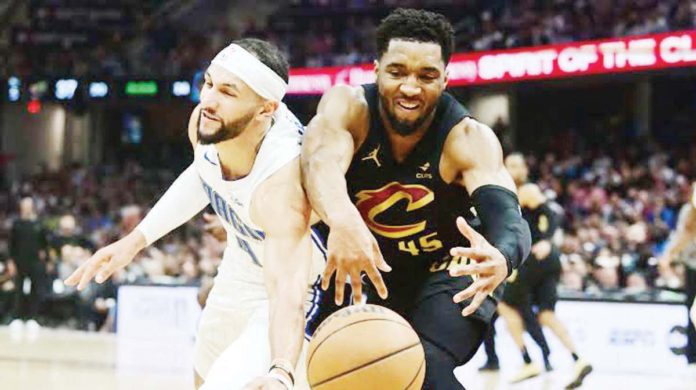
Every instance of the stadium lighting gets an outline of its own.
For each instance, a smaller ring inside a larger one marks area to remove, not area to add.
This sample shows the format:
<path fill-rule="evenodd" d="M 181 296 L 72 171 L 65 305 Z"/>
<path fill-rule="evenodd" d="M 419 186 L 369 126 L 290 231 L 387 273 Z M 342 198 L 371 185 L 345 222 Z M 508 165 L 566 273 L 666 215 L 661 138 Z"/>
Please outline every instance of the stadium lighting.
<path fill-rule="evenodd" d="M 38 82 L 30 83 L 28 86 L 29 95 L 31 100 L 37 99 L 41 99 L 45 97 L 49 90 L 49 85 L 47 81 L 43 80 Z"/>
<path fill-rule="evenodd" d="M 21 92 L 20 88 L 21 86 L 21 82 L 19 78 L 13 76 L 8 79 L 8 97 L 9 101 L 13 102 L 17 102 L 21 97 Z"/>
<path fill-rule="evenodd" d="M 69 100 L 73 98 L 76 90 L 78 86 L 78 81 L 74 79 L 58 79 L 55 84 L 55 95 L 56 99 L 61 100 Z"/>
<path fill-rule="evenodd" d="M 172 94 L 177 97 L 184 97 L 188 96 L 191 92 L 191 86 L 190 82 L 186 81 L 175 81 L 172 86 Z"/>
<path fill-rule="evenodd" d="M 90 82 L 88 91 L 91 98 L 102 98 L 107 96 L 109 92 L 109 88 L 106 82 Z"/>
<path fill-rule="evenodd" d="M 131 96 L 153 96 L 157 95 L 158 90 L 158 86 L 156 81 L 151 80 L 149 81 L 129 81 L 126 83 L 125 90 L 126 95 Z"/>
<path fill-rule="evenodd" d="M 41 110 L 42 106 L 40 101 L 38 100 L 31 100 L 27 105 L 27 111 L 32 114 L 38 114 Z"/>

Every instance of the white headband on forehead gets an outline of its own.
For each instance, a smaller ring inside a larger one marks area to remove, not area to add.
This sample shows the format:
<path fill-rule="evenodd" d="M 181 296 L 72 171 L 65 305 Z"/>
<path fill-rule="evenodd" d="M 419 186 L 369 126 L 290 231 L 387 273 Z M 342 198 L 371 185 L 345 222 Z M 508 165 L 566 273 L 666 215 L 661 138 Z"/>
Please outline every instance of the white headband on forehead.
<path fill-rule="evenodd" d="M 241 79 L 253 90 L 263 98 L 280 102 L 286 93 L 287 87 L 287 83 L 276 73 L 253 55 L 239 45 L 231 44 L 218 53 L 212 61 L 212 63 L 217 65 L 232 73 Z"/>

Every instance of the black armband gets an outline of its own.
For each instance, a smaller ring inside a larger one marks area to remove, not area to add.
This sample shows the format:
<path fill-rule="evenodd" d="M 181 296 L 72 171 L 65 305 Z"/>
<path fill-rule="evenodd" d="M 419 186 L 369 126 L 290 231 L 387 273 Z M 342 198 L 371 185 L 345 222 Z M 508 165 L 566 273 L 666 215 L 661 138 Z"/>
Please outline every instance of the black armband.
<path fill-rule="evenodd" d="M 500 251 L 506 259 L 508 267 L 508 276 L 523 263 L 529 254 L 531 246 L 531 237 L 529 227 L 526 221 L 522 218 L 517 197 L 513 192 L 503 187 L 495 185 L 485 185 L 478 188 L 471 194 L 471 198 L 482 226 L 482 234 L 488 242 Z"/>

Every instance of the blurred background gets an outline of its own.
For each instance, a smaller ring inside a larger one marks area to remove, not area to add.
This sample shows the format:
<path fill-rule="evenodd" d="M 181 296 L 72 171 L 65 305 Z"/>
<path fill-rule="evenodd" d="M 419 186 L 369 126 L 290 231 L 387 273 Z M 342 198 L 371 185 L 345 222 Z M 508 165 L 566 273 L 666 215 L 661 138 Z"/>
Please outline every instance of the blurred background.
<path fill-rule="evenodd" d="M 456 29 L 456 54 L 450 64 L 450 92 L 496 132 L 507 154 L 516 150 L 525 154 L 531 177 L 563 210 L 562 261 L 559 314 L 576 315 L 569 326 L 581 347 L 584 340 L 597 340 L 608 349 L 587 353 L 607 372 L 654 371 L 654 375 L 668 375 L 673 361 L 685 366 L 686 312 L 684 290 L 685 265 L 677 262 L 666 272 L 657 264 L 682 206 L 689 201 L 696 170 L 696 1 L 690 0 L 316 0 L 312 1 L 134 0 L 0 0 L 0 297 L 0 324 L 22 318 L 25 330 L 52 328 L 112 333 L 118 330 L 121 286 L 187 287 L 186 305 L 203 304 L 225 244 L 206 231 L 204 218 L 194 219 L 141 254 L 135 262 L 109 282 L 78 293 L 60 282 L 96 249 L 118 239 L 133 228 L 192 158 L 185 127 L 198 98 L 197 89 L 208 61 L 234 38 L 259 37 L 277 44 L 286 54 L 293 69 L 286 103 L 306 125 L 314 112 L 322 91 L 337 83 L 361 84 L 372 81 L 376 24 L 396 6 L 424 8 L 444 13 Z M 18 277 L 16 261 L 10 254 L 13 226 L 23 211 L 36 216 L 40 229 L 32 236 L 37 250 L 32 277 Z M 128 298 L 140 303 L 150 292 L 139 290 Z M 623 323 L 616 314 L 627 309 Z M 670 357 L 661 363 L 655 353 Z M 621 363 L 632 356 L 636 363 Z M 587 318 L 576 314 L 588 309 Z"/>

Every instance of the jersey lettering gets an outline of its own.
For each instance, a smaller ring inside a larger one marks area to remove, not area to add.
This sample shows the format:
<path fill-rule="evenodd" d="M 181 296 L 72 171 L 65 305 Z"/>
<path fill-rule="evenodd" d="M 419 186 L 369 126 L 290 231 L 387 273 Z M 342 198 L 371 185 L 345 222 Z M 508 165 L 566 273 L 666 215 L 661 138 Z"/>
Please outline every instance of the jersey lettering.
<path fill-rule="evenodd" d="M 250 258 L 255 265 L 260 266 L 261 266 L 261 264 L 252 249 L 248 242 L 243 239 L 239 237 L 236 237 L 237 241 L 239 247 L 250 256 Z"/>
<path fill-rule="evenodd" d="M 230 205 L 215 191 L 206 183 L 202 180 L 202 184 L 209 198 L 211 205 L 217 214 L 233 227 L 236 232 L 241 236 L 251 239 L 258 240 L 264 240 L 264 232 L 256 230 L 245 224 Z"/>

